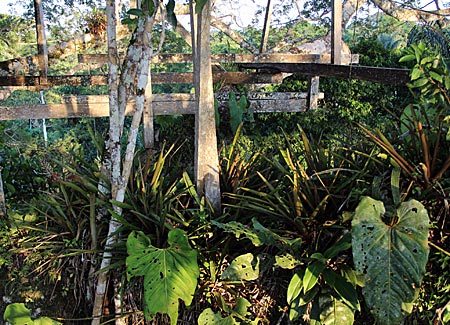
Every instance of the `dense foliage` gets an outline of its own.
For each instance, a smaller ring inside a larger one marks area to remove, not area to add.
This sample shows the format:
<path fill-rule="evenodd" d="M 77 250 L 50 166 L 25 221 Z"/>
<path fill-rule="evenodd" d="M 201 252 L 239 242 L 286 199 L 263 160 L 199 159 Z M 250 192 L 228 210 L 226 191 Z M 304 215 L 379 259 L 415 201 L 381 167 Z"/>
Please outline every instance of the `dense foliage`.
<path fill-rule="evenodd" d="M 3 301 L 0 312 L 11 324 L 21 317 L 37 322 L 47 315 L 65 323 L 90 321 L 94 282 L 108 227 L 107 215 L 113 213 L 113 205 L 122 208 L 120 235 L 123 240 L 114 246 L 110 286 L 121 287 L 120 311 L 111 299 L 106 305 L 104 321 L 111 321 L 115 314 L 123 314 L 133 325 L 154 318 L 157 324 L 176 324 L 177 320 L 193 324 L 366 324 L 378 322 L 384 324 L 424 324 L 449 322 L 450 316 L 450 251 L 448 197 L 450 189 L 449 124 L 450 94 L 450 64 L 447 56 L 418 41 L 403 51 L 374 32 L 367 36 L 374 22 L 369 19 L 366 26 L 360 21 L 354 31 L 362 34 L 349 40 L 352 51 L 360 54 L 360 64 L 389 67 L 407 66 L 411 68 L 411 82 L 407 87 L 389 86 L 353 80 L 321 79 L 321 89 L 326 95 L 319 109 L 301 114 L 254 114 L 249 110 L 245 96 L 236 97 L 236 93 L 248 91 L 245 87 L 228 88 L 217 83 L 216 90 L 229 93 L 229 104 L 218 108 L 222 210 L 217 214 L 194 189 L 192 168 L 194 119 L 186 116 L 165 116 L 156 118 L 158 139 L 154 152 L 139 148 L 135 155 L 132 174 L 124 203 L 113 201 L 98 187 L 109 187 L 108 179 L 101 174 L 101 162 L 104 154 L 107 123 L 104 119 L 47 120 L 48 144 L 43 142 L 41 123 L 33 122 L 1 122 L 0 163 L 7 201 L 8 216 L 0 219 L 0 295 Z M 288 32 L 293 38 L 314 37 L 325 31 L 308 23 L 302 23 L 275 33 L 270 41 L 275 45 Z M 47 102 L 59 102 L 62 94 L 101 94 L 106 90 L 81 87 L 62 87 L 45 92 Z M 307 86 L 306 77 L 294 75 L 279 85 L 266 86 L 265 91 L 305 91 Z M 187 45 L 168 29 L 163 52 L 186 52 Z M 240 48 L 218 33 L 214 37 L 213 50 L 224 53 L 240 52 Z M 7 101 L 15 104 L 39 102 L 39 95 L 26 91 L 15 91 Z M 164 86 L 155 87 L 155 92 L 190 92 L 190 86 Z M 162 64 L 155 71 L 187 71 L 191 66 Z M 242 33 L 256 37 L 261 30 L 249 28 Z"/>

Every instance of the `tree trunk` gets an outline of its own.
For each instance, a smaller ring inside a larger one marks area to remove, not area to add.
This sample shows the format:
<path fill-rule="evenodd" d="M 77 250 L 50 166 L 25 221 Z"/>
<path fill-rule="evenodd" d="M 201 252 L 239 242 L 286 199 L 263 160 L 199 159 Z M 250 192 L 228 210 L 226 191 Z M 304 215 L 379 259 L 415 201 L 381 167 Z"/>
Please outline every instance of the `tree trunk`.
<path fill-rule="evenodd" d="M 2 170 L 0 167 L 0 218 L 6 217 L 7 212 L 6 209 L 6 203 L 3 186 L 2 174 Z"/>
<path fill-rule="evenodd" d="M 146 100 L 146 91 L 149 78 L 149 66 L 152 53 L 151 40 L 151 33 L 154 22 L 155 13 L 151 16 L 140 17 L 137 28 L 133 33 L 127 52 L 119 84 L 117 83 L 118 77 L 117 47 L 115 36 L 116 19 L 115 15 L 114 0 L 109 0 L 107 8 L 108 32 L 109 80 L 110 127 L 109 138 L 109 147 L 111 155 L 111 194 L 113 201 L 124 202 L 127 185 L 131 172 L 139 127 Z M 121 225 L 115 216 L 121 216 L 122 210 L 118 205 L 113 205 L 114 214 L 110 220 L 107 238 L 100 270 L 107 268 L 111 262 L 113 246 L 120 240 L 117 231 Z M 127 135 L 128 139 L 124 160 L 122 165 L 120 140 L 123 132 L 125 117 L 125 108 L 136 79 L 135 96 L 136 103 L 130 128 Z M 96 291 L 93 312 L 93 324 L 99 324 L 101 317 L 102 308 L 108 280 L 108 271 L 102 271 L 99 276 Z M 116 316 L 116 324 L 121 324 L 124 320 Z M 157 3 L 154 8 L 158 8 Z M 121 311 L 116 310 L 116 314 Z"/>
<path fill-rule="evenodd" d="M 107 157 L 115 157 L 115 161 L 119 160 L 119 166 L 112 166 L 113 159 L 111 158 L 111 163 L 103 164 L 111 167 L 111 176 L 114 171 L 117 175 L 117 168 L 120 173 L 120 148 L 116 148 L 119 142 L 118 127 L 119 116 L 118 103 L 118 72 L 119 68 L 117 59 L 118 55 L 116 37 L 116 15 L 115 0 L 108 0 L 106 5 L 107 25 L 108 62 L 108 79 L 110 118 L 110 132 L 106 150 L 110 149 Z M 103 304 L 107 287 L 108 279 L 108 272 L 104 271 L 99 274 L 95 289 L 94 302 L 92 316 L 93 316 L 92 325 L 96 325 L 100 324 L 103 311 Z M 105 251 L 102 258 L 100 270 L 110 265 L 112 254 L 112 246 L 117 240 L 117 236 L 111 236 L 118 228 L 120 224 L 116 219 L 112 217 L 109 224 L 108 237 L 105 246 Z M 117 159 L 117 152 L 119 153 L 119 157 Z"/>

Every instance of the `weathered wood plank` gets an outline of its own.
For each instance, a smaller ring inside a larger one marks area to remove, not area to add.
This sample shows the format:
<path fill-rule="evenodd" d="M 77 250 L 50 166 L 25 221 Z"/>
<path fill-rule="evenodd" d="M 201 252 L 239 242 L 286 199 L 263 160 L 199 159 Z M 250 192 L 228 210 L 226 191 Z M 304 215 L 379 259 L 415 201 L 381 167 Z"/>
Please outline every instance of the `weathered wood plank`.
<path fill-rule="evenodd" d="M 320 98 L 319 87 L 320 81 L 320 77 L 318 76 L 309 76 L 308 79 L 308 105 L 310 109 L 317 109 L 318 105 L 318 99 Z"/>
<path fill-rule="evenodd" d="M 211 61 L 214 63 L 331 63 L 331 54 L 301 54 L 279 53 L 246 54 L 245 54 L 211 54 Z M 185 63 L 192 62 L 192 54 L 160 54 L 152 58 L 152 63 Z M 107 56 L 104 54 L 79 54 L 78 59 L 80 63 L 107 63 Z M 359 55 L 355 54 L 346 54 L 342 53 L 342 64 L 347 64 L 351 63 L 355 64 L 359 62 Z"/>
<path fill-rule="evenodd" d="M 43 105 L 39 104 L 31 105 L 0 106 L 0 120 L 12 120 L 54 118 L 108 117 L 109 116 L 108 95 L 100 96 L 67 96 L 63 98 L 63 104 L 57 104 Z M 247 97 L 250 109 L 257 113 L 284 112 L 302 112 L 308 110 L 307 101 L 307 93 L 248 93 Z M 195 99 L 193 94 L 153 94 L 152 99 L 153 111 L 155 115 L 164 115 L 195 114 Z M 134 107 L 134 101 L 131 99 L 127 106 L 126 114 L 130 115 Z M 228 97 L 224 97 L 216 96 L 219 102 L 223 104 L 228 103 Z M 318 97 L 323 99 L 323 93 Z"/>
<path fill-rule="evenodd" d="M 332 12 L 331 47 L 331 64 L 342 64 L 342 0 L 332 0 Z"/>
<path fill-rule="evenodd" d="M 213 85 L 213 78 L 211 60 L 210 33 L 211 17 L 211 0 L 207 0 L 203 7 L 198 13 L 191 12 L 191 21 L 197 20 L 197 23 L 192 26 L 192 35 L 195 35 L 195 40 L 192 45 L 194 49 L 193 55 L 196 114 L 195 119 L 195 146 L 194 171 L 197 187 L 197 191 L 200 197 L 204 195 L 207 201 L 209 201 L 215 212 L 219 213 L 221 206 L 221 199 L 219 167 L 217 141 L 215 121 L 215 109 Z"/>
<path fill-rule="evenodd" d="M 265 69 L 276 72 L 280 72 L 296 74 L 296 73 L 305 75 L 327 77 L 347 79 L 354 79 L 389 84 L 394 84 L 403 85 L 410 81 L 410 77 L 409 76 L 410 70 L 406 69 L 359 66 L 353 66 L 325 64 L 313 64 L 291 63 L 266 64 L 256 63 L 246 63 L 238 65 L 242 68 L 251 69 Z"/>
<path fill-rule="evenodd" d="M 8 76 L 0 77 L 0 87 L 21 87 L 25 86 L 30 87 L 40 87 L 42 88 L 66 85 L 80 86 L 99 85 L 107 85 L 107 75 L 89 75 L 67 76 L 62 75 L 60 76 L 47 76 L 47 83 L 41 78 L 37 76 Z"/>
<path fill-rule="evenodd" d="M 60 76 L 48 76 L 46 84 L 44 80 L 37 76 L 20 76 L 14 77 L 10 76 L 0 77 L 0 87 L 39 87 L 41 84 L 43 88 L 66 85 L 80 86 L 99 85 L 107 85 L 107 75 L 65 75 Z M 266 84 L 281 83 L 283 79 L 286 75 L 281 73 L 261 73 L 239 72 L 218 72 L 213 75 L 214 82 L 222 82 L 226 84 Z M 193 73 L 187 73 L 156 73 L 152 74 L 152 84 L 193 84 Z"/>

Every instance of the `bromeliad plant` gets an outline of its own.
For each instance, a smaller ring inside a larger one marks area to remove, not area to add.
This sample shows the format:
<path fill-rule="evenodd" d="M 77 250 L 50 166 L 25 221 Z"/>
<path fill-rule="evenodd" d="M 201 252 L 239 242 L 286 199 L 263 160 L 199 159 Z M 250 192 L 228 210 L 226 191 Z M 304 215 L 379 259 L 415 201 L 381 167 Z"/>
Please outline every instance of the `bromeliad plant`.
<path fill-rule="evenodd" d="M 406 55 L 401 58 L 401 62 L 407 62 L 414 61 L 414 66 L 411 71 L 411 81 L 408 86 L 416 99 L 416 103 L 409 105 L 404 111 L 403 115 L 395 119 L 397 123 L 392 129 L 392 134 L 386 135 L 379 130 L 371 131 L 360 124 L 360 127 L 370 140 L 377 144 L 380 148 L 388 154 L 394 166 L 400 168 L 407 177 L 408 181 L 412 182 L 411 186 L 419 197 L 423 198 L 434 193 L 442 197 L 443 189 L 448 186 L 444 178 L 450 167 L 450 135 L 449 131 L 450 111 L 450 69 L 449 62 L 441 56 L 428 51 L 423 43 L 417 45 L 413 44 L 407 51 Z M 396 135 L 395 131 L 400 129 L 401 133 Z"/>
<path fill-rule="evenodd" d="M 317 322 L 337 322 L 341 324 L 353 324 L 354 312 L 360 308 L 355 287 L 359 282 L 355 271 L 350 268 L 349 252 L 351 237 L 339 216 L 346 205 L 352 206 L 353 195 L 352 190 L 374 160 L 370 155 L 362 156 L 333 144 L 327 145 L 319 141 L 310 140 L 304 131 L 300 129 L 300 142 L 301 150 L 297 150 L 292 143 L 288 143 L 287 148 L 280 151 L 280 159 L 267 159 L 271 164 L 271 173 L 255 173 L 261 184 L 258 188 L 243 186 L 236 189 L 236 193 L 225 193 L 234 202 L 228 205 L 232 220 L 240 220 L 228 222 L 213 220 L 212 224 L 226 232 L 233 233 L 239 240 L 250 240 L 254 247 L 255 255 L 247 259 L 248 253 L 236 257 L 234 261 L 250 274 L 257 274 L 255 266 L 265 261 L 266 268 L 276 269 L 278 273 L 290 270 L 291 278 L 287 294 L 286 311 L 283 315 L 293 321 L 306 317 Z M 261 250 L 265 253 L 257 255 Z"/>

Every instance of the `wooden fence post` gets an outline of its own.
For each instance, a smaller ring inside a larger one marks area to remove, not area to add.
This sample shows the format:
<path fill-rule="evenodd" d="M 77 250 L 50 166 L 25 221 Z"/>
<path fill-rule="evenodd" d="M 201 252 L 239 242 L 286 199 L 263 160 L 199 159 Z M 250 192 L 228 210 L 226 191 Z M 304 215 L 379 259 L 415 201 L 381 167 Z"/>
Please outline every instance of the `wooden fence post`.
<path fill-rule="evenodd" d="M 205 195 L 206 199 L 211 203 L 217 213 L 220 209 L 220 190 L 219 169 L 215 117 L 213 86 L 213 82 L 211 64 L 210 39 L 211 2 L 208 0 L 201 11 L 197 14 L 195 10 L 191 10 L 192 32 L 194 38 L 193 45 L 194 76 L 196 105 L 195 148 L 195 173 L 198 195 Z M 197 19 L 193 16 L 196 15 Z"/>
<path fill-rule="evenodd" d="M 308 109 L 317 109 L 318 107 L 318 101 L 320 94 L 319 89 L 320 77 L 318 76 L 308 76 L 308 93 L 307 100 L 308 98 L 307 106 L 308 104 Z"/>
<path fill-rule="evenodd" d="M 331 30 L 332 34 L 331 41 L 331 64 L 342 64 L 342 0 L 333 0 L 332 5 L 332 26 Z"/>

